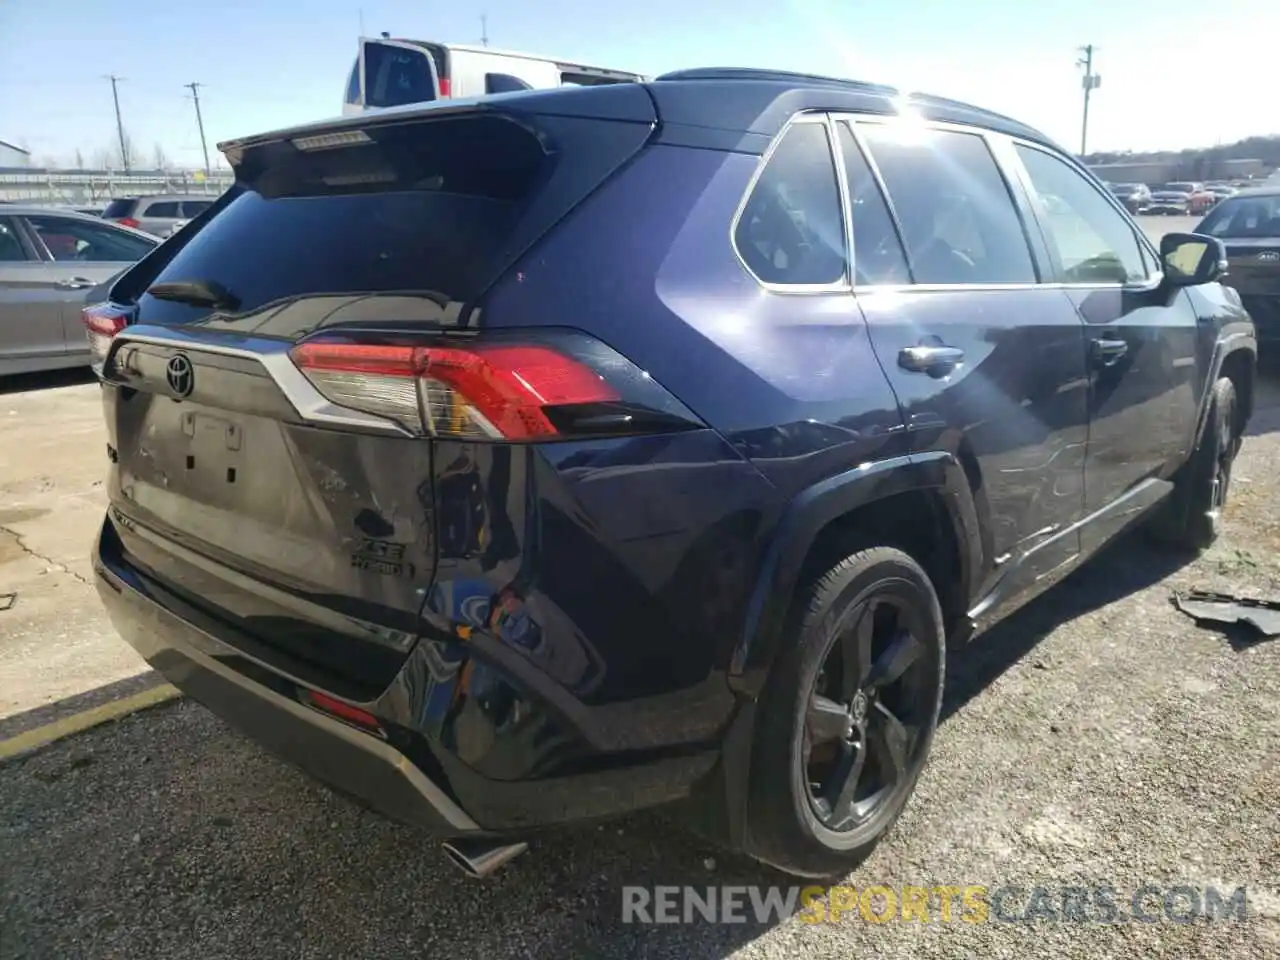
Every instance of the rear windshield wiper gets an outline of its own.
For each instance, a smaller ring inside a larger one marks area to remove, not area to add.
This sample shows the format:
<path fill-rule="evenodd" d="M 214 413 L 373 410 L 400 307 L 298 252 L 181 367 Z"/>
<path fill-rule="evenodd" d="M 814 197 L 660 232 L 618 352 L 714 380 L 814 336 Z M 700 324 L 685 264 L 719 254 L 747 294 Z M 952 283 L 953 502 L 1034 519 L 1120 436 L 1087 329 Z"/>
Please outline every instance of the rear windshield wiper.
<path fill-rule="evenodd" d="M 217 309 L 236 310 L 241 302 L 234 294 L 216 281 L 210 280 L 183 280 L 153 284 L 145 291 L 154 298 L 198 306 L 205 306 Z"/>

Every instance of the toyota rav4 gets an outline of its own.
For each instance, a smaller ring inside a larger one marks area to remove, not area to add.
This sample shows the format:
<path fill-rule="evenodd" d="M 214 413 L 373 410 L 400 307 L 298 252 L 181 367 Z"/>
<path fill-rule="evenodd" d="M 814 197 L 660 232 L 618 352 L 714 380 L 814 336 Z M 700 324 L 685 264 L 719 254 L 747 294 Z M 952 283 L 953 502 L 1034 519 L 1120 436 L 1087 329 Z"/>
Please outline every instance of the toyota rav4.
<path fill-rule="evenodd" d="M 938 722 L 947 656 L 1138 522 L 1175 548 L 1200 548 L 1212 541 L 1254 395 L 1255 330 L 1236 293 L 1218 284 L 1225 255 L 1216 238 L 1172 233 L 1155 247 L 1098 179 L 1036 130 L 971 105 L 859 83 L 761 71 L 703 69 L 632 84 L 536 91 L 384 111 L 223 143 L 236 186 L 121 278 L 84 316 L 103 382 L 111 500 L 93 554 L 98 588 L 119 634 L 175 685 L 284 758 L 394 819 L 429 829 L 473 875 L 511 859 L 538 828 L 673 803 L 716 840 L 801 876 L 846 872 L 888 831 L 915 787 Z"/>

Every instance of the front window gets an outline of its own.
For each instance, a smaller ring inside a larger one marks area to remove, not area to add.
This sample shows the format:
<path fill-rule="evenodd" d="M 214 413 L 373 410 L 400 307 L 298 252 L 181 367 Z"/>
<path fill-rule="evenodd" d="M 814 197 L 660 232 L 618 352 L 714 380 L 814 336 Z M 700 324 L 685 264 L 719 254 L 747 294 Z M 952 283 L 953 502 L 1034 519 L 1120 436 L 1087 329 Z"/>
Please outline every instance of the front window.
<path fill-rule="evenodd" d="M 1061 279 L 1067 283 L 1122 283 L 1145 279 L 1147 270 L 1139 242 L 1129 221 L 1083 176 L 1066 162 L 1041 150 L 1019 145 L 1017 149 L 1035 191 L 1042 197 L 1052 195 L 1056 202 L 1046 205 L 1045 227 L 1061 265 Z"/>

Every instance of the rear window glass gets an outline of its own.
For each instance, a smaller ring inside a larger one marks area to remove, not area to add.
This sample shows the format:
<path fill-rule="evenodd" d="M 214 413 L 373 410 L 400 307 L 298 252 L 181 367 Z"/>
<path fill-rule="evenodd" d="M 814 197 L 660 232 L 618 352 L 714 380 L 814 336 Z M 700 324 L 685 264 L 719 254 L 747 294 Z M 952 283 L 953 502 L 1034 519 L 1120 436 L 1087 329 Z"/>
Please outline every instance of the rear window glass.
<path fill-rule="evenodd" d="M 1280 194 L 1272 196 L 1232 197 L 1223 201 L 1211 211 L 1196 231 L 1216 237 L 1231 238 L 1280 238 Z"/>
<path fill-rule="evenodd" d="M 103 218 L 121 218 L 130 216 L 137 202 L 136 199 L 128 198 L 123 198 L 119 199 L 114 199 L 109 202 L 102 214 Z"/>
<path fill-rule="evenodd" d="M 142 214 L 143 217 L 177 218 L 179 215 L 179 204 L 175 201 L 168 201 L 166 202 L 155 202 L 148 204 Z"/>
<path fill-rule="evenodd" d="M 143 323 L 198 324 L 210 309 L 151 297 L 141 292 L 154 282 L 215 281 L 236 296 L 241 314 L 298 296 L 401 293 L 423 296 L 446 308 L 471 300 L 552 223 L 644 142 L 647 126 L 560 117 L 540 118 L 538 135 L 515 122 L 487 115 L 365 128 L 372 142 L 304 152 L 283 141 L 250 151 L 240 169 L 241 177 L 216 213 L 153 276 L 131 275 L 115 294 L 138 299 Z"/>
<path fill-rule="evenodd" d="M 365 46 L 365 106 L 382 108 L 435 100 L 436 93 L 431 74 L 431 56 L 427 50 L 412 50 L 401 47 L 368 42 Z"/>
<path fill-rule="evenodd" d="M 194 217 L 201 213 L 212 205 L 212 201 L 201 200 L 193 201 L 189 200 L 182 203 L 183 216 L 188 217 Z"/>

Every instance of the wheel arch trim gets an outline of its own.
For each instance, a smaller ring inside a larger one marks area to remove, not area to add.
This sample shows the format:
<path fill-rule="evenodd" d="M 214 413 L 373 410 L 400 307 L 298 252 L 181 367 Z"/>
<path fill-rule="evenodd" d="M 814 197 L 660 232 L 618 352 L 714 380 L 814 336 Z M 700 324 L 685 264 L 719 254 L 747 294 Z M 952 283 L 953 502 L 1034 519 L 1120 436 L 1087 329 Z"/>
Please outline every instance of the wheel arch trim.
<path fill-rule="evenodd" d="M 865 463 L 812 485 L 792 499 L 784 511 L 765 550 L 750 597 L 743 628 L 728 665 L 728 677 L 735 690 L 752 700 L 759 694 L 780 640 L 805 561 L 817 537 L 831 522 L 855 510 L 905 492 L 928 492 L 941 497 L 958 550 L 960 587 L 965 600 L 971 600 L 984 564 L 983 544 L 972 489 L 961 461 L 949 451 L 932 451 Z"/>
<path fill-rule="evenodd" d="M 1194 430 L 1189 451 L 1193 451 L 1198 447 L 1205 429 L 1212 400 L 1213 386 L 1222 375 L 1222 371 L 1229 357 L 1242 354 L 1248 354 L 1252 365 L 1256 363 L 1257 351 L 1257 341 L 1252 331 L 1237 331 L 1218 338 L 1215 342 L 1206 377 L 1200 396 Z M 1245 413 L 1246 421 L 1253 412 L 1249 408 Z M 1253 384 L 1250 384 L 1251 400 Z"/>

